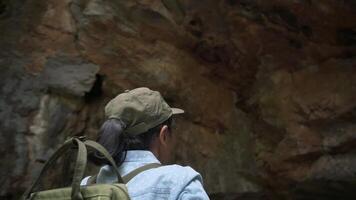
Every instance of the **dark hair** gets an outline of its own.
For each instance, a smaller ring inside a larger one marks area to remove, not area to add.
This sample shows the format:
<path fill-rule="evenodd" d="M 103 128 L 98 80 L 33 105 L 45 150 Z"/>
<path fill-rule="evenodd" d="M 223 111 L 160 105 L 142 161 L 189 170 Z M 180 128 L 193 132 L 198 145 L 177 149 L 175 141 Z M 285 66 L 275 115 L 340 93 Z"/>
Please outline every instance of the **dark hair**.
<path fill-rule="evenodd" d="M 99 133 L 97 140 L 97 142 L 106 148 L 106 149 L 114 159 L 119 167 L 125 159 L 127 150 L 149 150 L 151 144 L 154 138 L 158 136 L 159 132 L 164 125 L 167 125 L 169 129 L 171 129 L 172 119 L 170 118 L 157 126 L 150 129 L 146 132 L 135 136 L 125 136 L 123 133 L 126 127 L 125 123 L 117 118 L 112 118 L 105 121 L 101 127 Z M 107 160 L 97 153 L 90 154 L 90 159 L 97 165 L 109 164 Z"/>

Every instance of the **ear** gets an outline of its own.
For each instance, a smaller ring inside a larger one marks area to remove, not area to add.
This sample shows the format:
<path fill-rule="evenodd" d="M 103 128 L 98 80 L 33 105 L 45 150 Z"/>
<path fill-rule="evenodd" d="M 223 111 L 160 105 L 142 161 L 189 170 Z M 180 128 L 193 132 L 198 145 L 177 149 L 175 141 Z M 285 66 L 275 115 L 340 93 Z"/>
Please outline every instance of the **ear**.
<path fill-rule="evenodd" d="M 169 135 L 169 129 L 167 125 L 164 125 L 161 129 L 159 135 L 159 141 L 162 145 L 166 146 L 167 144 L 168 139 Z"/>

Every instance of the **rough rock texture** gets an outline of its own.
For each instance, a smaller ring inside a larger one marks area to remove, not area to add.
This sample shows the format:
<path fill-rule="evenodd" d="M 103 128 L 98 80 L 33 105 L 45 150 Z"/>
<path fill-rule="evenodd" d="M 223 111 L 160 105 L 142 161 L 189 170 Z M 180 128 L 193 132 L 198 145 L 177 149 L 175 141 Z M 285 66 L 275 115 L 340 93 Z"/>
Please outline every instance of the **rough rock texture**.
<path fill-rule="evenodd" d="M 356 195 L 353 185 L 356 179 L 356 163 L 354 147 L 356 140 L 356 5 L 353 1 L 271 0 L 220 0 L 138 0 L 122 1 L 106 0 L 0 0 L 0 130 L 0 152 L 2 156 L 0 168 L 0 197 L 14 200 L 29 184 L 43 163 L 66 137 L 83 134 L 93 139 L 103 119 L 103 107 L 108 100 L 123 90 L 143 86 L 161 91 L 171 105 L 184 108 L 187 112 L 184 118 L 178 120 L 179 147 L 176 153 L 178 163 L 191 165 L 203 174 L 207 190 L 213 199 L 354 199 Z"/>

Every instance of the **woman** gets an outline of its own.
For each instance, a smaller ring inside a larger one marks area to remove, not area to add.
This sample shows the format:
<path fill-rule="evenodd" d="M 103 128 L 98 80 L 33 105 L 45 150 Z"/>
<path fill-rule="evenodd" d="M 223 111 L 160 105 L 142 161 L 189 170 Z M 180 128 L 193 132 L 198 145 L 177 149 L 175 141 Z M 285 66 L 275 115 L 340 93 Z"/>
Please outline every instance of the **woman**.
<path fill-rule="evenodd" d="M 161 163 L 166 164 L 173 160 L 173 151 L 175 147 L 175 138 L 177 133 L 172 133 L 172 128 L 173 116 L 184 113 L 182 109 L 171 108 L 164 100 L 160 93 L 146 88 L 139 88 L 120 94 L 108 103 L 105 108 L 105 114 L 107 119 L 102 126 L 99 135 L 98 142 L 106 148 L 119 166 L 119 171 L 122 176 L 126 176 L 134 171 L 144 171 L 135 176 L 126 183 L 130 198 L 136 200 L 167 199 L 171 200 L 180 199 L 209 199 L 202 185 L 202 179 L 199 173 L 188 167 L 184 167 L 177 165 L 166 165 L 158 167 Z M 111 168 L 103 158 L 98 155 L 94 155 L 93 161 L 98 164 L 106 164 L 100 170 L 96 177 L 87 177 L 82 181 L 82 185 L 90 184 L 91 182 L 100 183 L 112 183 L 118 181 Z"/>

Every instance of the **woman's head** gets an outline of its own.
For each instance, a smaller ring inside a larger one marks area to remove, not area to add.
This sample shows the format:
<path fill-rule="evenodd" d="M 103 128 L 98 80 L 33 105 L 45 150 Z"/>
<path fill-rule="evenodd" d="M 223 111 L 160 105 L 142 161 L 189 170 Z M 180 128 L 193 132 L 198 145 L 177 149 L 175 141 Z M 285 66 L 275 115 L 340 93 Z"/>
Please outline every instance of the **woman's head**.
<path fill-rule="evenodd" d="M 175 143 L 174 137 L 171 133 L 172 115 L 184 113 L 184 111 L 180 109 L 170 107 L 165 101 L 159 92 L 151 90 L 147 88 L 138 88 L 133 90 L 124 92 L 113 99 L 106 105 L 105 112 L 107 119 L 102 126 L 99 133 L 98 142 L 104 146 L 114 158 L 119 165 L 125 158 L 125 152 L 128 150 L 151 150 L 159 160 L 164 163 L 170 160 Z M 97 154 L 94 159 L 98 164 L 104 163 Z"/>
<path fill-rule="evenodd" d="M 170 162 L 172 160 L 174 145 L 175 147 L 175 138 L 172 134 L 172 118 L 169 119 L 158 125 L 148 130 L 147 132 L 133 136 L 125 135 L 124 132 L 126 125 L 121 120 L 117 119 L 109 119 L 104 122 L 99 132 L 99 136 L 97 140 L 98 143 L 105 147 L 110 154 L 119 165 L 124 161 L 126 151 L 131 150 L 144 150 L 151 151 L 161 162 L 166 163 Z M 96 154 L 91 157 L 94 162 L 100 165 L 109 163 L 101 156 Z"/>

